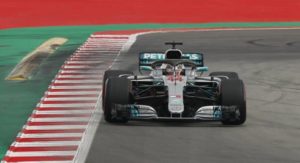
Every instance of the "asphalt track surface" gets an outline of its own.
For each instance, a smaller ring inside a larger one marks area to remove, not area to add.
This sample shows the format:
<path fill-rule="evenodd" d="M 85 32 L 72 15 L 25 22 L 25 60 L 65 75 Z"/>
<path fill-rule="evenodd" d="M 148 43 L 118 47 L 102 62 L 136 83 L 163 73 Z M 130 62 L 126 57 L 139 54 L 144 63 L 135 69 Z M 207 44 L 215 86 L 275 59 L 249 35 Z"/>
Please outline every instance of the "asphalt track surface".
<path fill-rule="evenodd" d="M 168 162 L 177 163 L 188 162 L 192 163 L 205 162 L 221 162 L 225 163 L 242 162 L 264 162 L 277 163 L 300 162 L 300 71 L 300 30 L 249 30 L 247 31 L 223 31 L 201 32 L 161 33 L 140 36 L 130 50 L 120 55 L 114 67 L 136 71 L 137 69 L 138 53 L 142 51 L 163 51 L 167 48 L 162 44 L 166 41 L 183 41 L 185 45 L 181 48 L 185 52 L 195 52 L 202 51 L 205 55 L 205 63 L 209 68 L 209 72 L 221 70 L 226 71 L 236 71 L 246 83 L 248 115 L 246 123 L 240 126 L 224 126 L 219 123 L 192 123 L 130 122 L 124 125 L 107 123 L 102 119 L 95 137 L 86 162 L 91 163 L 107 162 L 140 163 L 163 163 Z"/>

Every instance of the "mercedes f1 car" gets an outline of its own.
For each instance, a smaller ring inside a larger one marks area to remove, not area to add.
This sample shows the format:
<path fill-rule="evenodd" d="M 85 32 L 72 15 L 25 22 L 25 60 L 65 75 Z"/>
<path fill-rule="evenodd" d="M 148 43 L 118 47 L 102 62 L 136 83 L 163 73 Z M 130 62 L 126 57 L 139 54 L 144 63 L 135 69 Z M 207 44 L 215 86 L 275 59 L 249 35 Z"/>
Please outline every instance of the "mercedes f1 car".
<path fill-rule="evenodd" d="M 180 50 L 176 49 L 176 45 L 182 45 L 182 43 L 174 42 L 168 42 L 167 45 L 173 46 L 164 53 L 139 53 L 139 69 L 142 75 L 135 75 L 131 72 L 122 70 L 107 70 L 104 75 L 103 80 L 103 84 L 102 101 L 105 120 L 108 122 L 126 122 L 129 120 L 180 120 L 203 121 L 220 121 L 226 125 L 239 125 L 244 123 L 246 119 L 246 106 L 245 89 L 243 81 L 239 78 L 236 72 L 213 72 L 206 76 L 202 74 L 209 69 L 204 66 L 204 58 L 202 53 L 184 53 Z M 143 73 L 148 71 L 148 76 Z"/>

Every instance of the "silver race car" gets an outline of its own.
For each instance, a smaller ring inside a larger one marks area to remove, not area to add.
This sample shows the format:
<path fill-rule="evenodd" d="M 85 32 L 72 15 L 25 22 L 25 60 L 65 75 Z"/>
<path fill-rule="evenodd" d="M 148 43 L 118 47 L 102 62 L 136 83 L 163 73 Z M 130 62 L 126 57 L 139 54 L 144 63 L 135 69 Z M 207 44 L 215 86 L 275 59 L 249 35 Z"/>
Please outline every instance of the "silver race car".
<path fill-rule="evenodd" d="M 243 82 L 235 72 L 213 72 L 206 76 L 202 74 L 209 69 L 204 66 L 203 54 L 199 53 L 184 53 L 180 50 L 176 49 L 176 45 L 182 45 L 182 43 L 174 42 L 168 42 L 165 44 L 173 46 L 164 53 L 139 53 L 139 69 L 142 75 L 135 75 L 131 72 L 122 70 L 107 70 L 104 75 L 103 82 L 102 102 L 105 120 L 108 122 L 126 122 L 129 120 L 161 120 L 212 121 L 220 121 L 224 124 L 229 125 L 239 125 L 244 123 L 246 119 L 246 107 L 245 88 Z"/>

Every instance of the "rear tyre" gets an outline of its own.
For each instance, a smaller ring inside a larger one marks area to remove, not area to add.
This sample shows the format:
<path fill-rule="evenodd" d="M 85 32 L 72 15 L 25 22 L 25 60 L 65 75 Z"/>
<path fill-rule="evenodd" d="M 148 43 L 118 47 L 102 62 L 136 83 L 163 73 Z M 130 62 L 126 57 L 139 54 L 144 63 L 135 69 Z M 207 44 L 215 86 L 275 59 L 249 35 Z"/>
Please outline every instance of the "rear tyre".
<path fill-rule="evenodd" d="M 124 74 L 128 74 L 133 75 L 133 72 L 122 70 L 109 70 L 105 71 L 103 78 L 102 85 L 102 108 L 104 108 L 104 101 L 105 91 L 106 87 L 105 86 L 107 79 L 111 78 L 112 77 L 118 77 L 120 75 Z"/>
<path fill-rule="evenodd" d="M 232 120 L 222 120 L 222 123 L 225 125 L 239 125 L 243 124 L 246 120 L 246 103 L 245 90 L 244 86 L 243 81 L 238 79 L 239 80 L 223 80 L 221 84 L 221 105 L 224 106 L 237 106 L 239 111 L 239 115 L 236 119 Z"/>
<path fill-rule="evenodd" d="M 237 73 L 235 72 L 229 72 L 223 71 L 225 72 L 219 71 L 221 72 L 212 72 L 208 75 L 211 76 L 217 76 L 215 77 L 220 76 L 226 76 L 230 79 L 239 79 L 239 77 Z M 220 78 L 225 78 L 223 77 L 222 77 Z"/>
<path fill-rule="evenodd" d="M 103 103 L 104 105 L 104 116 L 106 121 L 109 122 L 126 122 L 128 121 L 127 117 L 122 117 L 114 118 L 112 115 L 112 108 L 113 110 L 115 104 L 121 104 L 125 105 L 127 104 L 131 104 L 130 92 L 131 88 L 131 81 L 126 78 L 112 77 L 113 78 L 109 78 L 106 83 L 106 89 Z"/>

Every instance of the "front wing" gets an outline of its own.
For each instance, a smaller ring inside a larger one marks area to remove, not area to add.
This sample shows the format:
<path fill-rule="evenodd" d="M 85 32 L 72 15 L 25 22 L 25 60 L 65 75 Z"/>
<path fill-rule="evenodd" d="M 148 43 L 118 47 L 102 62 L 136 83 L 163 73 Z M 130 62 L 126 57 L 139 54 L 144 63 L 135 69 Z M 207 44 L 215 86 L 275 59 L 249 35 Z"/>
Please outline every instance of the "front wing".
<path fill-rule="evenodd" d="M 204 106 L 198 109 L 195 113 L 193 117 L 184 117 L 179 114 L 172 114 L 168 117 L 164 117 L 158 116 L 158 115 L 155 109 L 150 106 L 144 105 L 124 105 L 116 104 L 112 109 L 111 115 L 112 114 L 112 119 L 117 119 L 138 120 L 168 120 L 173 121 L 177 120 L 198 121 L 224 121 L 222 120 L 230 121 L 234 121 L 238 119 L 240 114 L 239 111 L 238 106 Z"/>

